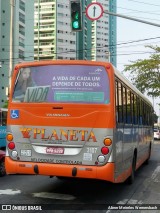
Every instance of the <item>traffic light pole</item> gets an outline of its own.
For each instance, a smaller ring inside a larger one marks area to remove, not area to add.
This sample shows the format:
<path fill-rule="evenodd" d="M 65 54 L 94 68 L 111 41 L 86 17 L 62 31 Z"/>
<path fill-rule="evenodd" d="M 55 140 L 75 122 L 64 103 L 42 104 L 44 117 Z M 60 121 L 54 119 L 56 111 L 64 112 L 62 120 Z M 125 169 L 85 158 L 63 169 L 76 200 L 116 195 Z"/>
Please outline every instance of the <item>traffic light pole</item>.
<path fill-rule="evenodd" d="M 104 13 L 110 15 L 119 17 L 131 20 L 139 22 L 146 24 L 151 25 L 158 27 L 160 27 L 160 24 L 158 24 L 146 21 L 142 20 L 127 16 L 115 13 L 107 11 L 104 11 Z"/>

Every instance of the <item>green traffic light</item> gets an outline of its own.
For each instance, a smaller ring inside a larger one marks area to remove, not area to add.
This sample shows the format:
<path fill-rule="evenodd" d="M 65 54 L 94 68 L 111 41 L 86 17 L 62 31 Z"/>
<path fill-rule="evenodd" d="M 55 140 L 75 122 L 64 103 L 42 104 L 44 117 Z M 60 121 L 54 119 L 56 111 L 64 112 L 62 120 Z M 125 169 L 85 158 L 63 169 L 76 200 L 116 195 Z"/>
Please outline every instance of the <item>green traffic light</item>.
<path fill-rule="evenodd" d="M 72 31 L 81 31 L 82 29 L 82 25 L 81 21 L 82 23 L 81 16 L 82 18 L 81 5 L 81 0 L 75 0 L 77 1 L 73 0 L 70 0 L 71 4 L 71 25 Z"/>
<path fill-rule="evenodd" d="M 74 21 L 72 24 L 72 25 L 74 29 L 78 29 L 79 27 L 79 22 L 78 21 Z"/>
<path fill-rule="evenodd" d="M 77 21 L 79 18 L 79 14 L 80 13 L 76 12 L 74 17 Z"/>

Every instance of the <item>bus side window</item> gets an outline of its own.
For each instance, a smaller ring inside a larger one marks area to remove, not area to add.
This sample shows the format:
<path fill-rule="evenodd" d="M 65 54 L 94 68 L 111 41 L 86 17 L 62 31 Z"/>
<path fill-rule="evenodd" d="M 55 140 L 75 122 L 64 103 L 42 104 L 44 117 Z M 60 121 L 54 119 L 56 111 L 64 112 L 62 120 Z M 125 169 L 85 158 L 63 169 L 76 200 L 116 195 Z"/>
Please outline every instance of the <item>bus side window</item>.
<path fill-rule="evenodd" d="M 118 123 L 123 123 L 123 99 L 122 86 L 121 82 L 118 82 Z"/>
<path fill-rule="evenodd" d="M 118 83 L 116 80 L 115 86 L 116 84 L 115 91 L 115 98 L 116 112 L 116 123 L 118 123 L 119 118 L 119 114 L 118 101 Z"/>
<path fill-rule="evenodd" d="M 131 94 L 130 89 L 127 89 L 127 102 L 126 106 L 127 112 L 126 119 L 127 117 L 127 123 L 130 124 L 131 124 L 132 120 L 132 116 L 131 105 Z"/>
<path fill-rule="evenodd" d="M 138 117 L 137 112 L 138 114 L 137 109 L 138 109 L 137 106 L 138 102 L 137 104 L 137 97 L 134 93 L 133 96 L 133 124 L 136 125 L 137 125 L 138 121 L 137 123 L 137 115 Z"/>
<path fill-rule="evenodd" d="M 117 80 L 116 83 L 115 96 L 116 112 L 116 120 L 117 124 L 119 123 L 123 123 L 124 119 L 123 112 L 124 112 L 123 105 L 123 88 L 122 83 Z"/>
<path fill-rule="evenodd" d="M 144 124 L 142 123 L 143 121 L 143 116 L 142 118 L 143 113 L 141 112 L 143 112 L 142 105 L 142 100 L 140 98 L 139 105 L 139 125 L 140 125 Z"/>
<path fill-rule="evenodd" d="M 125 87 L 123 87 L 123 120 L 125 124 L 127 121 L 127 92 Z"/>

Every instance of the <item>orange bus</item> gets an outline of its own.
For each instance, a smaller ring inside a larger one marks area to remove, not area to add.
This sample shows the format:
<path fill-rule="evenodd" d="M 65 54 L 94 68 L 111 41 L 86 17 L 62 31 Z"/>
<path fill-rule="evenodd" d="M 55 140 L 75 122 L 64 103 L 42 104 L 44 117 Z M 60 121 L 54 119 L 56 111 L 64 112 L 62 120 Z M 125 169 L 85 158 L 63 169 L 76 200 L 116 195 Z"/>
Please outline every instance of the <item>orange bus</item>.
<path fill-rule="evenodd" d="M 108 62 L 100 62 L 73 60 L 57 60 L 53 61 L 43 61 L 27 63 L 23 63 L 16 65 L 13 72 L 7 119 L 7 135 L 6 170 L 8 174 L 31 174 L 62 177 L 87 178 L 105 180 L 115 183 L 124 182 L 127 178 L 131 184 L 134 179 L 135 172 L 143 163 L 148 161 L 150 157 L 153 138 L 153 133 L 152 116 L 153 110 L 152 105 L 145 96 L 140 93 L 129 81 Z"/>

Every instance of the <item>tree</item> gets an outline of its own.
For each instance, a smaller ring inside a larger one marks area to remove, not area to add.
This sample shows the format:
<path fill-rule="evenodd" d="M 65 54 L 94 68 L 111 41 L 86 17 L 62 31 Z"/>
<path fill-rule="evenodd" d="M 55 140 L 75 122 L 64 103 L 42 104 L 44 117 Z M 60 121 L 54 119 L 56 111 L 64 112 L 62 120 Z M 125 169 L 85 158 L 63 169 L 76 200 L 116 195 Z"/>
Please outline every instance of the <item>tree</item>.
<path fill-rule="evenodd" d="M 6 100 L 3 106 L 3 108 L 8 108 L 8 100 Z"/>
<path fill-rule="evenodd" d="M 132 75 L 131 80 L 136 87 L 143 93 L 145 93 L 149 96 L 156 97 L 160 97 L 160 47 L 156 46 L 145 46 L 150 48 L 155 51 L 150 55 L 149 59 L 143 59 L 145 60 L 140 59 L 134 62 L 133 61 L 131 65 L 126 65 L 124 71 L 124 72 L 128 72 Z"/>

